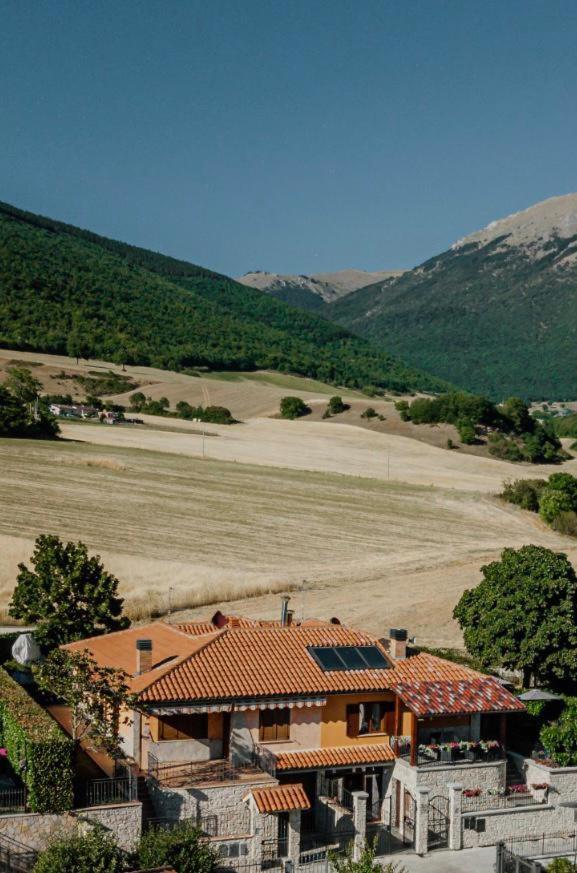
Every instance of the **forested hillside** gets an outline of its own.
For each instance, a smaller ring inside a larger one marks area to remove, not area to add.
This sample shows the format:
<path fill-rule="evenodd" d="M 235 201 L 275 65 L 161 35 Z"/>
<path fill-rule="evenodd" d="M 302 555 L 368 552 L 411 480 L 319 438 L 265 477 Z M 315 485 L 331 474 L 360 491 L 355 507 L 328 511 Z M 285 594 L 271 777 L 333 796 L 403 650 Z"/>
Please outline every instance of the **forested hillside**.
<path fill-rule="evenodd" d="M 577 364 L 577 194 L 552 199 L 491 225 L 395 280 L 373 284 L 323 308 L 328 318 L 383 346 L 412 365 L 431 371 L 469 390 L 489 395 L 498 400 L 513 394 L 532 399 L 575 399 L 577 391 L 574 375 Z"/>
<path fill-rule="evenodd" d="M 202 367 L 246 370 L 266 368 L 301 374 L 352 387 L 377 386 L 399 390 L 412 389 L 436 390 L 445 386 L 441 380 L 412 369 L 340 327 L 206 269 L 104 237 L 0 203 L 0 346 L 74 355 L 174 369 Z"/>

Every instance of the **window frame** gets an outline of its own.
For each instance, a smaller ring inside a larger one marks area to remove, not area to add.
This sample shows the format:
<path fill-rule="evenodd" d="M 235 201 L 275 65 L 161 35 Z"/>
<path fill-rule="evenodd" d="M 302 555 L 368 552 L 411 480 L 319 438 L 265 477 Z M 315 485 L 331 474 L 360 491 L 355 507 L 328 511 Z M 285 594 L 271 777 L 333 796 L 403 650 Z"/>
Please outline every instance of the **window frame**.
<path fill-rule="evenodd" d="M 353 738 L 380 735 L 394 735 L 395 701 L 363 701 L 355 704 L 348 704 L 346 708 L 346 728 L 348 737 Z M 361 706 L 365 707 L 365 721 L 361 724 Z M 367 717 L 366 713 L 368 708 L 373 711 Z M 374 715 L 378 706 L 378 713 L 376 721 Z M 363 724 L 367 725 L 366 729 L 362 730 Z"/>
<path fill-rule="evenodd" d="M 190 740 L 208 740 L 208 715 L 205 713 L 197 713 L 195 714 L 177 714 L 157 719 L 158 729 L 158 741 L 163 742 Z M 185 730 L 181 727 L 171 724 L 169 720 L 176 721 L 180 719 L 192 719 L 198 722 L 200 728 L 191 735 L 190 730 Z M 174 735 L 166 736 L 168 727 L 169 732 L 174 732 Z"/>
<path fill-rule="evenodd" d="M 281 708 L 259 710 L 259 742 L 285 742 L 290 740 L 291 716 L 291 709 L 287 707 Z M 271 722 L 268 724 L 264 723 L 267 721 Z"/>

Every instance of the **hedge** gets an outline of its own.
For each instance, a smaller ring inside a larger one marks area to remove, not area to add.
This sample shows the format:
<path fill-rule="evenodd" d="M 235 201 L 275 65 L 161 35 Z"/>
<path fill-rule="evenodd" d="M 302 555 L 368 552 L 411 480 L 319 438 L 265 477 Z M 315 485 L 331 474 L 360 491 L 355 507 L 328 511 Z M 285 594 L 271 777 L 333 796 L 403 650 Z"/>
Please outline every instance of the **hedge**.
<path fill-rule="evenodd" d="M 48 813 L 61 813 L 73 807 L 73 742 L 52 718 L 4 669 L 0 667 L 0 744 L 6 748 L 9 761 L 27 787 L 29 807 L 33 812 Z"/>

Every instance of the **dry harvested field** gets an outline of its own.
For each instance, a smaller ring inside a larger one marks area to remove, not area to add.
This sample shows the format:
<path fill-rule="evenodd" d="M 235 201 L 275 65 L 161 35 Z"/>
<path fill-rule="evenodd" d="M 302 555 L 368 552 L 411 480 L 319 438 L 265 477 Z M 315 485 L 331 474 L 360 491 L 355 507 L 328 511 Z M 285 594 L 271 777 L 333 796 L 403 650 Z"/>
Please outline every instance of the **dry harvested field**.
<path fill-rule="evenodd" d="M 208 460 L 117 446 L 0 440 L 0 593 L 6 603 L 15 577 L 17 561 L 28 559 L 34 537 L 45 531 L 83 540 L 104 556 L 107 566 L 122 579 L 122 590 L 132 608 L 144 616 L 150 607 L 166 611 L 170 587 L 173 605 L 240 600 L 263 591 L 265 596 L 234 607 L 264 615 L 276 612 L 278 599 L 265 593 L 299 586 L 303 577 L 310 581 L 305 604 L 306 614 L 337 615 L 377 631 L 399 622 L 423 639 L 445 644 L 458 639 L 449 614 L 460 591 L 476 581 L 479 565 L 505 545 L 521 545 L 529 540 L 564 549 L 568 542 L 544 528 L 530 515 L 500 505 L 491 497 L 472 492 L 395 483 L 375 479 Z"/>
<path fill-rule="evenodd" d="M 131 612 L 139 618 L 177 608 L 179 617 L 207 613 L 217 606 L 265 617 L 277 614 L 279 591 L 291 590 L 297 614 L 331 616 L 381 632 L 394 625 L 405 626 L 423 642 L 449 645 L 461 642 L 450 613 L 461 592 L 478 581 L 480 565 L 497 557 L 502 547 L 537 543 L 568 552 L 577 561 L 575 542 L 551 532 L 535 516 L 499 502 L 495 497 L 505 478 L 547 476 L 552 468 L 509 464 L 445 449 L 412 438 L 399 429 L 387 433 L 359 427 L 354 407 L 375 402 L 346 394 L 353 407 L 347 418 L 321 422 L 319 413 L 334 388 L 277 374 L 199 378 L 130 367 L 147 393 L 195 402 L 223 403 L 245 422 L 231 427 L 207 425 L 204 439 L 199 423 L 146 417 L 146 426 L 109 426 L 90 423 L 63 423 L 64 441 L 56 443 L 0 440 L 0 608 L 8 602 L 19 562 L 29 558 L 34 538 L 41 532 L 54 532 L 65 538 L 83 539 L 118 577 Z M 62 368 L 74 373 L 76 364 L 66 358 L 3 352 L 3 361 L 28 358 L 41 364 L 33 370 L 51 392 L 64 389 L 53 384 Z M 309 420 L 290 422 L 268 417 L 287 392 L 300 394 L 317 408 Z M 110 367 L 105 361 L 78 364 L 78 372 Z M 563 468 L 577 473 L 575 459 Z"/>

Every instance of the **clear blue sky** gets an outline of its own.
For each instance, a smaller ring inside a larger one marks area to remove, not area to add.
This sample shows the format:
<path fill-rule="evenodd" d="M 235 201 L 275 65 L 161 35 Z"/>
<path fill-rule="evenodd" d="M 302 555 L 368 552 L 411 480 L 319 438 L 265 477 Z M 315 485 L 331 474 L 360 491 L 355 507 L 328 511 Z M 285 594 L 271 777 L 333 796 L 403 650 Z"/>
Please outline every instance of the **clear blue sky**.
<path fill-rule="evenodd" d="M 236 275 L 250 269 L 307 273 L 353 266 L 373 269 L 411 266 L 444 249 L 457 238 L 501 216 L 550 196 L 577 190 L 577 2 L 573 0 L 377 0 L 113 0 L 0 0 L 0 200 Z"/>

